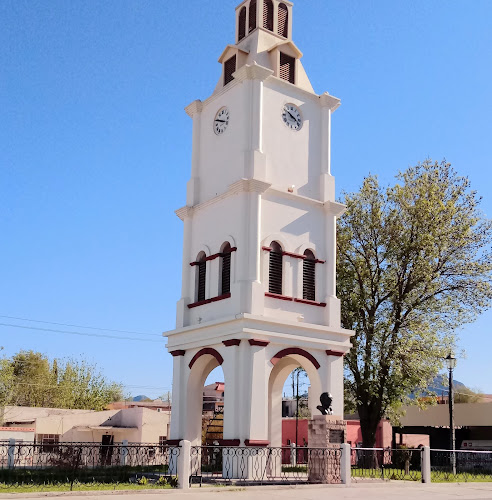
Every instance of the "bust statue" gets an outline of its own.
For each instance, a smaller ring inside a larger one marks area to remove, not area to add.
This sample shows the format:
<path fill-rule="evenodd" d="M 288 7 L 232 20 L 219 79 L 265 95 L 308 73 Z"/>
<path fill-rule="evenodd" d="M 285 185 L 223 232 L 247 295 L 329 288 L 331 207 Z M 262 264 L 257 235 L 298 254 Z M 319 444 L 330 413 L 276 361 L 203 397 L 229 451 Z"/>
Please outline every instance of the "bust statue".
<path fill-rule="evenodd" d="M 326 392 L 321 394 L 320 399 L 321 405 L 318 405 L 317 408 L 321 413 L 323 415 L 333 415 L 332 402 L 333 399 L 331 394 Z"/>

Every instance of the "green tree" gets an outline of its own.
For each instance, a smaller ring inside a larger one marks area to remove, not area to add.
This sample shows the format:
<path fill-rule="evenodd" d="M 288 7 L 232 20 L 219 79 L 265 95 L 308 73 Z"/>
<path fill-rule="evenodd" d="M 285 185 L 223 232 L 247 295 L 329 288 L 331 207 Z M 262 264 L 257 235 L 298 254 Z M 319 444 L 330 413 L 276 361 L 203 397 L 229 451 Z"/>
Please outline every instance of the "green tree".
<path fill-rule="evenodd" d="M 41 353 L 30 351 L 21 351 L 10 359 L 4 358 L 0 360 L 0 408 L 9 405 L 61 408 L 103 410 L 109 403 L 123 399 L 122 385 L 107 381 L 98 370 L 96 366 L 83 361 L 68 360 L 68 361 L 55 360 L 51 363 L 47 357 Z"/>
<path fill-rule="evenodd" d="M 408 402 L 408 394 L 425 387 L 437 374 L 442 364 L 442 359 L 454 345 L 456 328 L 473 320 L 490 305 L 492 296 L 491 221 L 484 218 L 479 209 L 480 199 L 471 189 L 468 179 L 458 176 L 447 162 L 435 163 L 427 161 L 398 174 L 396 186 L 382 189 L 374 175 L 365 179 L 359 192 L 345 195 L 346 212 L 340 219 L 338 229 L 338 295 L 341 300 L 343 327 L 353 330 L 352 348 L 345 359 L 347 387 L 360 417 L 364 447 L 374 446 L 377 424 L 383 416 L 397 412 L 402 402 Z"/>

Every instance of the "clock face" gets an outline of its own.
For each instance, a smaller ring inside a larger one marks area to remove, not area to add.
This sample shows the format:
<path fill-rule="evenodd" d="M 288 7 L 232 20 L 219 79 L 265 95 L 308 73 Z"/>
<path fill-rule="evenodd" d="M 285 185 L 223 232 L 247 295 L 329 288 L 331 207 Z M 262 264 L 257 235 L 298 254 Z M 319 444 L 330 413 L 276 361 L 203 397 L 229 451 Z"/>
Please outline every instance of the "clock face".
<path fill-rule="evenodd" d="M 229 123 L 230 115 L 229 111 L 227 107 L 222 107 L 217 113 L 214 119 L 213 128 L 214 126 L 214 131 L 216 135 L 220 135 L 224 133 L 227 128 Z"/>
<path fill-rule="evenodd" d="M 282 110 L 282 118 L 287 127 L 293 130 L 297 131 L 301 129 L 303 122 L 301 114 L 299 109 L 295 105 L 291 104 L 285 104 Z"/>

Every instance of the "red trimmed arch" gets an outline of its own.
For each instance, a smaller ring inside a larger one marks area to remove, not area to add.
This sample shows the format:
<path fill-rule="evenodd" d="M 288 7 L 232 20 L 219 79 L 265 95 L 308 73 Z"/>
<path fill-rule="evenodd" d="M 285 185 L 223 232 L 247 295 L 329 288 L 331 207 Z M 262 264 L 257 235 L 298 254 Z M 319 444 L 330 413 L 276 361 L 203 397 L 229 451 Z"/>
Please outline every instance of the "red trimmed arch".
<path fill-rule="evenodd" d="M 270 361 L 274 365 L 281 359 L 287 356 L 292 355 L 299 355 L 307 359 L 314 365 L 316 369 L 320 369 L 320 365 L 316 359 L 309 353 L 301 348 L 297 348 L 293 347 L 294 348 L 287 348 L 280 351 L 273 357 L 272 357 Z"/>
<path fill-rule="evenodd" d="M 190 362 L 189 365 L 190 370 L 192 367 L 199 358 L 204 355 L 210 355 L 214 357 L 221 366 L 223 362 L 224 361 L 222 356 L 221 356 L 219 352 L 212 348 L 203 348 L 196 354 Z"/>

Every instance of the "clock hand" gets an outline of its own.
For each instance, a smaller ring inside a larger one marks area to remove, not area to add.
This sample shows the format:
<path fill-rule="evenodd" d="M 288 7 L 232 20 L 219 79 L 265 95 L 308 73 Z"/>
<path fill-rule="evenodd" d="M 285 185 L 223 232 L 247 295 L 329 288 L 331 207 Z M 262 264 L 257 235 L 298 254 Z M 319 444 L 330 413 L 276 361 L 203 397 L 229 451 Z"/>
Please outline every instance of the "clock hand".
<path fill-rule="evenodd" d="M 226 120 L 222 120 L 216 119 L 215 121 L 217 122 L 226 123 Z"/>
<path fill-rule="evenodd" d="M 296 121 L 298 120 L 289 112 L 288 113 L 293 120 Z"/>

